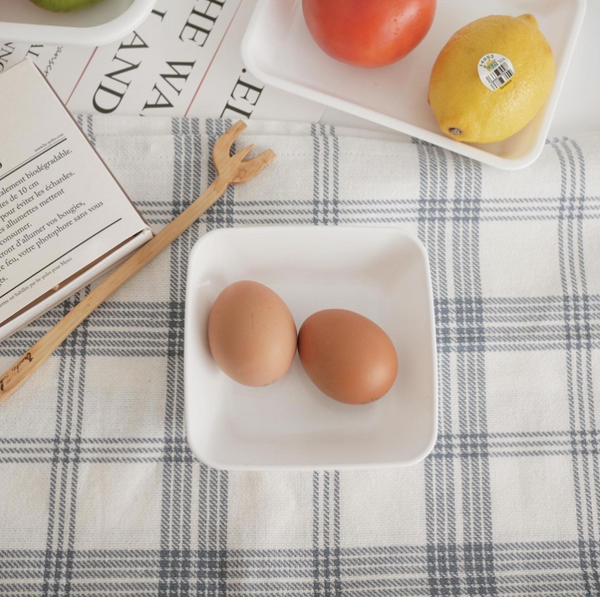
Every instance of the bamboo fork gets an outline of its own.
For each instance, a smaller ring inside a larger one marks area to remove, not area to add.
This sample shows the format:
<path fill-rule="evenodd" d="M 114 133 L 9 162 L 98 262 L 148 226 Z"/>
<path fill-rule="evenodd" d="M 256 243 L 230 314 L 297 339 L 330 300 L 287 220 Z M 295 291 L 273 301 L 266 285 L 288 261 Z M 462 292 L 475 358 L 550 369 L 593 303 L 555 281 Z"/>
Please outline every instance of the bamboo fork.
<path fill-rule="evenodd" d="M 84 320 L 109 296 L 144 267 L 175 240 L 212 205 L 218 200 L 230 184 L 234 185 L 244 183 L 257 175 L 276 157 L 273 151 L 267 150 L 255 158 L 244 161 L 253 146 L 249 146 L 230 156 L 230 152 L 233 142 L 246 127 L 245 122 L 239 121 L 223 134 L 216 142 L 213 149 L 213 159 L 218 175 L 212 184 L 183 212 L 113 272 L 37 342 L 9 369 L 0 378 L 0 403 L 7 399 L 40 366 L 80 323 Z"/>

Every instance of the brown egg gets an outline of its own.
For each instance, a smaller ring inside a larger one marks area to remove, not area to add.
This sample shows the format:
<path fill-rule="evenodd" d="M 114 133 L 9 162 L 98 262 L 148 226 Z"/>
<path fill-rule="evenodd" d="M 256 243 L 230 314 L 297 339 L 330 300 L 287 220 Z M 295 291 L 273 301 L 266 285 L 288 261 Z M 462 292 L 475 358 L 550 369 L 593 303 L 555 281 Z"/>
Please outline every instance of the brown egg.
<path fill-rule="evenodd" d="M 244 385 L 257 387 L 271 384 L 281 378 L 289 369 L 294 359 L 297 343 L 297 333 L 293 316 L 284 302 L 277 294 L 265 285 L 251 281 L 240 281 L 227 286 L 217 298 L 210 313 L 208 327 L 208 337 L 210 349 L 215 360 L 221 369 L 231 378 Z"/>
<path fill-rule="evenodd" d="M 303 324 L 299 333 L 298 346 L 300 359 L 305 370 L 312 382 L 326 395 L 341 402 L 354 405 L 370 403 L 380 398 L 390 390 L 396 378 L 398 365 L 397 356 L 393 343 L 385 332 L 371 320 L 352 311 L 339 309 L 328 309 L 312 314 Z"/>

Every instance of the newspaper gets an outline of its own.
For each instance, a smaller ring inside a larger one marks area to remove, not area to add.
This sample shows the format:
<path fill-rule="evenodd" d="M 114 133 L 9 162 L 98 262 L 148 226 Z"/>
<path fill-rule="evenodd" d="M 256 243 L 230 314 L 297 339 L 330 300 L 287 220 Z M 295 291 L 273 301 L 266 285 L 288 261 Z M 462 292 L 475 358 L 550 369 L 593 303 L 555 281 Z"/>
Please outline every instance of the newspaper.
<path fill-rule="evenodd" d="M 0 115 L 10 115 L 0 118 L 0 137 L 3 141 L 0 153 L 0 324 L 140 233 L 148 231 L 148 227 L 43 77 L 29 59 L 0 75 Z"/>
<path fill-rule="evenodd" d="M 240 53 L 240 42 L 257 0 L 159 0 L 146 21 L 133 32 L 120 41 L 97 48 L 16 43 L 9 40 L 0 42 L 0 73 L 29 56 L 41 70 L 72 113 L 131 114 L 146 116 L 182 116 L 246 118 L 309 121 L 318 121 L 323 113 L 323 106 L 262 84 L 245 70 Z"/>

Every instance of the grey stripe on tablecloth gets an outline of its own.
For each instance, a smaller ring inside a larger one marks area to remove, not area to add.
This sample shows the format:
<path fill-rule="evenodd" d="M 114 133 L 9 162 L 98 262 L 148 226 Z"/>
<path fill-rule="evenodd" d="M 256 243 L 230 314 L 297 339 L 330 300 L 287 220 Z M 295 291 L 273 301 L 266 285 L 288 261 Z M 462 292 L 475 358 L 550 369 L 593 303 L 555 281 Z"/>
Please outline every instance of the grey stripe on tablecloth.
<path fill-rule="evenodd" d="M 580 565 L 587 594 L 600 594 L 600 569 L 594 529 L 600 509 L 600 488 L 598 472 L 598 438 L 596 432 L 592 372 L 592 348 L 584 249 L 583 244 L 583 213 L 585 205 L 585 164 L 581 150 L 575 141 L 554 140 L 552 145 L 559 159 L 561 171 L 561 207 L 558 230 L 560 274 L 564 300 L 563 313 L 566 333 L 567 389 L 569 401 L 569 415 L 572 438 L 572 460 L 578 527 Z M 588 426 L 592 432 L 588 440 Z"/>

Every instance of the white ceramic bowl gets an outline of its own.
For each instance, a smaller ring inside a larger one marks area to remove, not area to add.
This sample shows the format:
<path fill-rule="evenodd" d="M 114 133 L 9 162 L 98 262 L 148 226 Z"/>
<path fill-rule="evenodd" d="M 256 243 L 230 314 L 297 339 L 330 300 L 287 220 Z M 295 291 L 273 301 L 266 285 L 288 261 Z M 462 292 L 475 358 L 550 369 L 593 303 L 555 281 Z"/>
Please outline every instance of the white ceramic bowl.
<path fill-rule="evenodd" d="M 362 69 L 338 62 L 325 54 L 313 40 L 304 21 L 300 0 L 259 0 L 242 42 L 242 55 L 247 68 L 263 82 L 424 140 L 498 168 L 515 169 L 526 167 L 538 158 L 544 145 L 585 13 L 585 0 L 438 0 L 436 17 L 429 33 L 420 45 L 406 57 L 395 64 L 380 69 Z M 442 134 L 427 101 L 427 88 L 432 67 L 438 54 L 454 32 L 475 19 L 492 14 L 506 14 L 516 16 L 531 12 L 537 19 L 554 52 L 557 70 L 553 89 L 545 105 L 531 122 L 519 133 L 499 143 L 477 145 L 460 143 Z"/>
<path fill-rule="evenodd" d="M 105 45 L 121 39 L 129 34 L 145 20 L 155 6 L 157 0 L 103 0 L 100 4 L 73 13 L 54 13 L 41 9 L 27 0 L 0 0 L 0 39 L 18 42 L 43 43 L 53 45 L 67 45 L 96 46 Z"/>
<path fill-rule="evenodd" d="M 435 444 L 437 429 L 436 362 L 433 305 L 426 252 L 421 242 L 398 228 L 351 227 L 252 227 L 214 230 L 200 239 L 191 252 L 188 269 L 185 328 L 185 410 L 188 442 L 193 453 L 205 463 L 216 468 L 244 470 L 358 468 L 414 464 L 426 456 Z M 226 286 L 244 278 L 264 283 L 280 295 L 291 310 L 298 328 L 309 315 L 324 308 L 345 308 L 361 313 L 381 326 L 394 342 L 399 358 L 399 376 L 389 393 L 377 402 L 357 407 L 338 403 L 322 394 L 307 377 L 297 357 L 288 375 L 267 388 L 249 388 L 232 381 L 217 367 L 208 348 L 207 323 L 214 300 Z"/>

